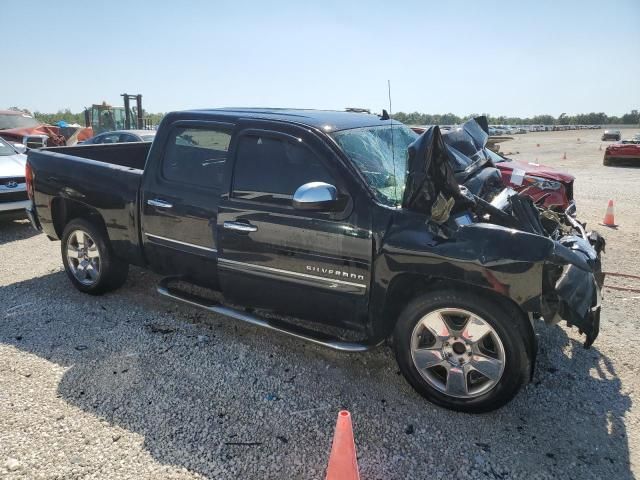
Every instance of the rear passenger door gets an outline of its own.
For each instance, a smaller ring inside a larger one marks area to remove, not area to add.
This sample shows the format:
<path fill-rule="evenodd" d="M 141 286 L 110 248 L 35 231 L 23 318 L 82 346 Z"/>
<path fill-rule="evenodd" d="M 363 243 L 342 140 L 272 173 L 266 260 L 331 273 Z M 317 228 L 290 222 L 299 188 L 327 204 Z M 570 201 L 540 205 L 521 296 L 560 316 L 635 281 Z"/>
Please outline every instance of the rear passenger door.
<path fill-rule="evenodd" d="M 284 314 L 340 325 L 362 326 L 366 310 L 370 278 L 372 245 L 370 211 L 354 214 L 352 189 L 341 171 L 334 153 L 318 136 L 301 127 L 255 120 L 242 122 L 232 148 L 233 165 L 227 167 L 230 189 L 222 198 L 218 218 L 218 230 L 220 249 L 218 264 L 222 290 L 226 298 L 234 303 L 272 310 Z M 309 182 L 324 182 L 334 185 L 345 199 L 344 210 L 339 212 L 302 211 L 292 208 L 292 197 L 297 188 Z"/>
<path fill-rule="evenodd" d="M 152 268 L 160 273 L 183 276 L 217 289 L 218 283 L 216 272 L 217 244 L 216 230 L 218 207 L 227 156 L 233 128 L 232 124 L 212 122 L 178 121 L 172 125 L 162 152 L 162 158 L 151 166 L 152 170 L 146 173 L 142 190 L 142 233 L 145 253 Z"/>

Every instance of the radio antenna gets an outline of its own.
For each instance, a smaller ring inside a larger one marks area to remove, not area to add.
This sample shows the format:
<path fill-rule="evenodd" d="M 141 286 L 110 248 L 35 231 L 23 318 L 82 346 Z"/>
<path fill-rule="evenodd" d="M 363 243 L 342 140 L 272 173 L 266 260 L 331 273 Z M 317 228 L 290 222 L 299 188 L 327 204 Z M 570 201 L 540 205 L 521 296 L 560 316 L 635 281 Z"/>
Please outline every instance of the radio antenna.
<path fill-rule="evenodd" d="M 394 192 L 394 196 L 397 203 L 399 201 L 397 193 L 397 183 L 396 166 L 395 159 L 394 136 L 393 127 L 392 108 L 391 91 L 391 87 L 390 80 L 388 80 L 388 91 L 389 113 L 389 117 L 391 122 L 390 126 L 391 138 L 392 158 L 393 170 Z"/>

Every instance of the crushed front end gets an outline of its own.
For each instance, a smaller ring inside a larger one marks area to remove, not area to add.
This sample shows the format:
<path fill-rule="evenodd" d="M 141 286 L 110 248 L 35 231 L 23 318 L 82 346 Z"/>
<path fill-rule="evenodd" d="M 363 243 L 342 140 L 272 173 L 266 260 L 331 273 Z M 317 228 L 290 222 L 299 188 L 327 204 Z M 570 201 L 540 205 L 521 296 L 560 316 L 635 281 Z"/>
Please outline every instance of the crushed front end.
<path fill-rule="evenodd" d="M 601 267 L 600 255 L 604 246 L 604 239 L 596 232 L 592 232 L 587 236 L 569 235 L 557 240 L 552 257 L 547 260 L 543 272 L 543 294 L 541 300 L 541 314 L 547 323 L 556 323 L 561 320 L 565 320 L 569 326 L 575 325 L 581 333 L 586 335 L 585 347 L 592 345 L 599 333 L 601 301 L 601 290 L 603 286 L 604 276 Z"/>
<path fill-rule="evenodd" d="M 435 238 L 454 240 L 462 245 L 471 238 L 475 238 L 473 249 L 479 249 L 477 261 L 487 268 L 489 263 L 500 264 L 541 264 L 542 278 L 536 278 L 534 288 L 538 293 L 538 301 L 523 303 L 512 297 L 522 308 L 535 317 L 543 318 L 547 323 L 556 323 L 563 319 L 570 326 L 576 326 L 586 337 L 585 346 L 589 347 L 599 334 L 601 294 L 604 278 L 601 266 L 601 256 L 605 248 L 605 239 L 596 232 L 587 232 L 584 225 L 575 219 L 575 203 L 563 212 L 548 208 L 522 192 L 496 185 L 491 178 L 477 189 L 479 195 L 457 182 L 450 165 L 447 150 L 438 128 L 434 127 L 426 131 L 409 149 L 409 173 L 402 206 L 410 210 L 428 212 L 431 218 L 426 227 Z M 491 166 L 490 162 L 481 159 L 476 161 Z M 506 235 L 505 228 L 512 234 Z"/>
<path fill-rule="evenodd" d="M 544 319 L 546 323 L 554 324 L 563 319 L 570 326 L 575 326 L 586 336 L 585 347 L 592 345 L 599 332 L 601 300 L 601 292 L 604 280 L 601 264 L 601 256 L 605 248 L 605 239 L 596 231 L 587 232 L 584 225 L 574 219 L 575 209 L 573 205 L 566 211 L 561 213 L 536 205 L 531 198 L 507 188 L 490 202 L 475 197 L 476 221 L 483 221 L 497 224 L 547 238 L 552 241 L 553 247 L 544 261 L 540 302 L 540 312 L 530 312 Z"/>

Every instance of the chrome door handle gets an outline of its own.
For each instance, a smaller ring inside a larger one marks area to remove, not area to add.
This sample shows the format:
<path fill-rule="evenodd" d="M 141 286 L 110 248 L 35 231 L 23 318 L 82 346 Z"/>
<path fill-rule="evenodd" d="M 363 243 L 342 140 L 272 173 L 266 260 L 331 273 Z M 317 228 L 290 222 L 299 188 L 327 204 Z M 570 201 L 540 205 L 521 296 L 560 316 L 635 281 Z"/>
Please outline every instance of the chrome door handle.
<path fill-rule="evenodd" d="M 161 208 L 172 208 L 173 206 L 172 204 L 163 200 L 159 199 L 150 199 L 146 201 L 148 205 Z"/>
<path fill-rule="evenodd" d="M 237 231 L 242 232 L 254 232 L 259 229 L 255 226 L 247 223 L 241 222 L 236 222 L 226 221 L 222 224 L 225 229 Z"/>

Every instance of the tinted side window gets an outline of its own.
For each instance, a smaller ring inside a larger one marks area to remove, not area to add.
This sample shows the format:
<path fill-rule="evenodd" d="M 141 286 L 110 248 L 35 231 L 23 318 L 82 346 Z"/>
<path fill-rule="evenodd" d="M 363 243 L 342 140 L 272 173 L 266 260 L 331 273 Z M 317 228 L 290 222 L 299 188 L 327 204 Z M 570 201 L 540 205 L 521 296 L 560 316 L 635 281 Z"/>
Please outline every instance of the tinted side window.
<path fill-rule="evenodd" d="M 140 140 L 136 136 L 129 134 L 128 134 L 124 133 L 126 134 L 121 134 L 120 137 L 119 141 L 122 142 L 139 142 Z"/>
<path fill-rule="evenodd" d="M 101 143 L 118 143 L 120 138 L 120 134 L 118 133 L 114 133 L 116 134 L 105 134 L 102 138 Z"/>
<path fill-rule="evenodd" d="M 312 151 L 303 144 L 277 137 L 250 135 L 244 135 L 239 139 L 233 178 L 233 197 L 280 203 L 288 205 L 295 191 L 304 184 L 309 182 L 318 181 L 335 184 L 331 176 L 319 159 Z"/>
<path fill-rule="evenodd" d="M 162 174 L 165 179 L 178 182 L 210 188 L 219 189 L 222 183 L 225 163 L 232 132 L 221 129 L 184 127 L 186 128 L 174 128 L 167 142 L 162 167 Z"/>

